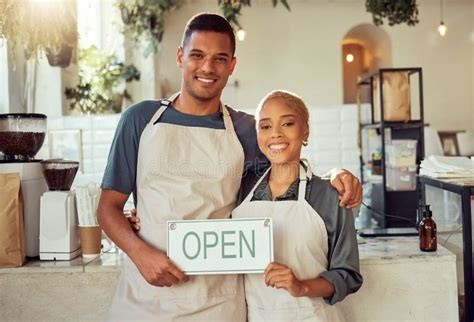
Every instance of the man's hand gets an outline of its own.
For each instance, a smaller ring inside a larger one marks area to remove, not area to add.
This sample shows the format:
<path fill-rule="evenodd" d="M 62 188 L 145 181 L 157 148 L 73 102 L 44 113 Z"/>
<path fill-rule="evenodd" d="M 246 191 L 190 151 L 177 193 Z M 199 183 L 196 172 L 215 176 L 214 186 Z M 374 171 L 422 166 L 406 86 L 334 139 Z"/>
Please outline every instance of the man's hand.
<path fill-rule="evenodd" d="M 166 254 L 147 245 L 146 247 L 143 247 L 142 251 L 133 257 L 135 263 L 141 274 L 148 283 L 160 287 L 169 287 L 180 282 L 187 282 L 189 279 L 174 263 L 170 261 Z M 137 234 L 141 230 L 140 219 L 137 215 L 137 210 L 134 208 L 130 210 L 130 216 L 126 216 L 133 231 Z"/>
<path fill-rule="evenodd" d="M 128 195 L 109 189 L 103 189 L 101 194 L 97 212 L 100 225 L 104 231 L 114 243 L 126 253 L 135 264 L 146 281 L 151 284 L 157 286 L 170 286 L 182 281 L 183 282 L 187 281 L 188 277 L 172 263 L 165 253 L 156 249 L 137 236 L 132 228 L 130 223 L 125 217 L 123 213 L 123 208 L 128 198 Z"/>
<path fill-rule="evenodd" d="M 180 282 L 186 282 L 190 279 L 166 256 L 166 254 L 148 245 L 146 245 L 131 258 L 136 265 L 142 275 L 148 283 L 160 287 L 169 287 Z"/>
<path fill-rule="evenodd" d="M 141 247 L 139 252 L 132 257 L 131 257 L 144 278 L 149 284 L 160 287 L 169 287 L 180 282 L 187 282 L 189 279 L 163 252 L 147 245 Z M 140 219 L 137 215 L 136 208 L 130 210 L 130 216 L 127 216 L 128 221 L 133 231 L 137 234 L 141 230 Z"/>
<path fill-rule="evenodd" d="M 331 176 L 331 183 L 334 188 L 339 192 L 340 207 L 354 208 L 360 205 L 362 201 L 362 187 L 360 182 L 358 178 L 354 176 L 351 172 L 343 169 L 340 169 L 336 171 L 332 171 Z"/>
<path fill-rule="evenodd" d="M 295 297 L 303 296 L 306 292 L 304 283 L 298 280 L 291 269 L 285 265 L 275 262 L 269 264 L 265 270 L 264 275 L 266 285 L 272 287 L 280 289 L 282 288 L 287 290 L 289 294 Z"/>

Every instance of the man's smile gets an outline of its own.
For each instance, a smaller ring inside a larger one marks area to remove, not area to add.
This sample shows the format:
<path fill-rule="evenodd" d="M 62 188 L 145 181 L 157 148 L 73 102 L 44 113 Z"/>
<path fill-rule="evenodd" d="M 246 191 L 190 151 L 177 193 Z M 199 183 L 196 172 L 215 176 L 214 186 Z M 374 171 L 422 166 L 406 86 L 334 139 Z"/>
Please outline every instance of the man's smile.
<path fill-rule="evenodd" d="M 200 76 L 196 76 L 196 79 L 201 82 L 206 83 L 215 83 L 217 80 L 217 78 L 205 77 Z"/>

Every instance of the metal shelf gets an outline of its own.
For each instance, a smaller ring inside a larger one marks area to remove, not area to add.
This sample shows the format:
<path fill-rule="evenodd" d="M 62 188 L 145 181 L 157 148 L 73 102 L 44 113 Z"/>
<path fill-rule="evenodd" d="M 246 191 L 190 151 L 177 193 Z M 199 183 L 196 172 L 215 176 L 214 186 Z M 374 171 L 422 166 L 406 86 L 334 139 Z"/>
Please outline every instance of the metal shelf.
<path fill-rule="evenodd" d="M 406 68 L 381 68 L 375 73 L 366 77 L 357 83 L 358 86 L 369 85 L 371 85 L 372 78 L 376 75 L 379 74 L 386 72 L 408 72 L 409 76 L 416 73 L 420 73 L 421 75 L 422 69 L 421 67 L 408 67 Z"/>
<path fill-rule="evenodd" d="M 412 139 L 417 140 L 416 162 L 418 166 L 424 156 L 424 126 L 422 72 L 421 67 L 414 67 L 412 68 L 384 68 L 380 69 L 375 73 L 360 81 L 357 85 L 364 86 L 370 86 L 371 124 L 360 124 L 360 137 L 363 130 L 374 129 L 380 135 L 382 160 L 381 162 L 382 170 L 382 180 L 378 183 L 367 181 L 372 184 L 373 189 L 370 197 L 383 213 L 405 217 L 415 222 L 418 205 L 418 196 L 416 190 L 410 191 L 387 190 L 386 161 L 387 157 L 386 153 L 386 137 L 390 131 L 391 139 Z M 377 87 L 378 104 L 374 104 L 374 83 L 377 78 L 379 80 L 379 84 L 383 84 L 384 75 L 395 72 L 405 72 L 409 75 L 418 74 L 417 80 L 413 81 L 408 80 L 412 91 L 415 87 L 419 92 L 419 110 L 411 110 L 411 114 L 416 115 L 417 119 L 406 121 L 386 121 L 384 115 L 384 86 L 380 85 Z M 386 228 L 392 228 L 407 227 L 406 223 L 396 221 L 387 217 L 383 222 Z M 364 183 L 364 165 L 369 160 L 364 160 L 361 155 L 361 178 Z M 380 121 L 374 119 L 375 114 L 380 115 Z M 361 143 L 361 151 L 364 147 L 362 141 Z"/>
<path fill-rule="evenodd" d="M 386 121 L 382 123 L 381 122 L 370 124 L 360 124 L 361 128 L 366 129 L 370 129 L 387 128 L 391 128 L 396 130 L 400 129 L 415 128 L 423 128 L 423 127 L 428 125 L 429 124 L 425 124 L 420 120 L 409 120 L 411 121 L 403 122 L 388 122 Z"/>

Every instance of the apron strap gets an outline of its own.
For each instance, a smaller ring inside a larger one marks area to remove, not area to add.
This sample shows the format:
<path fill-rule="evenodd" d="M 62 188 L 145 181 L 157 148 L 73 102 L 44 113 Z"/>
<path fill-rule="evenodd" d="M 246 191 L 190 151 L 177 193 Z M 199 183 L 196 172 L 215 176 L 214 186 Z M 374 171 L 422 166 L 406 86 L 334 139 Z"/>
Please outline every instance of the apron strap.
<path fill-rule="evenodd" d="M 178 97 L 180 93 L 179 92 L 174 94 L 170 97 L 171 98 L 161 100 L 160 102 L 160 106 L 158 110 L 153 117 L 151 121 L 154 126 L 158 121 L 165 109 L 171 105 L 174 100 Z M 234 128 L 232 120 L 230 116 L 230 114 L 227 108 L 224 104 L 220 103 L 220 105 L 222 108 L 224 126 L 226 130 L 234 132 Z"/>
<path fill-rule="evenodd" d="M 306 177 L 309 179 L 311 179 L 313 175 L 312 170 L 310 164 L 308 160 L 304 158 L 301 158 L 300 162 L 306 167 Z"/>
<path fill-rule="evenodd" d="M 271 169 L 271 167 L 269 167 L 257 182 L 248 194 L 242 203 L 247 202 L 245 203 L 250 202 L 250 201 L 253 196 L 254 192 L 256 189 L 264 179 L 267 175 Z"/>
<path fill-rule="evenodd" d="M 300 173 L 299 180 L 300 178 L 298 193 L 298 201 L 305 200 L 307 182 L 312 178 L 312 174 L 309 163 L 306 159 L 301 159 L 300 162 Z"/>
<path fill-rule="evenodd" d="M 158 121 L 161 116 L 165 110 L 165 109 L 169 107 L 179 95 L 181 93 L 177 92 L 169 97 L 168 99 L 164 99 L 160 101 L 160 107 L 153 117 L 152 118 L 152 124 L 155 125 Z"/>
<path fill-rule="evenodd" d="M 231 131 L 234 132 L 234 126 L 229 112 L 227 108 L 224 104 L 220 103 L 221 107 L 222 105 L 222 110 L 223 116 L 224 126 L 227 131 Z"/>
<path fill-rule="evenodd" d="M 160 100 L 160 106 L 156 113 L 153 116 L 151 120 L 151 124 L 155 125 L 158 121 L 161 116 L 166 109 L 167 108 L 168 108 L 172 101 L 168 99 L 162 99 L 164 100 Z"/>
<path fill-rule="evenodd" d="M 306 171 L 305 171 L 303 166 L 301 164 L 300 169 L 300 178 L 298 194 L 298 201 L 305 200 L 306 188 L 308 180 L 307 176 L 306 175 Z"/>

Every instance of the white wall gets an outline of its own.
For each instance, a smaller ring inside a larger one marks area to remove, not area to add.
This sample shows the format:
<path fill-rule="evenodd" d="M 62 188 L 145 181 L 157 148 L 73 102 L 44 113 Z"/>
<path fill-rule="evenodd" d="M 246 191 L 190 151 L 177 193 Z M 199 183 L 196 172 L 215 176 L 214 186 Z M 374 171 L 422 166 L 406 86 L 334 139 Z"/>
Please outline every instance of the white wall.
<path fill-rule="evenodd" d="M 445 37 L 440 37 L 435 28 L 439 23 L 439 1 L 421 1 L 420 14 L 420 24 L 415 28 L 406 27 L 396 28 L 392 33 L 393 45 L 394 65 L 414 65 L 423 67 L 425 108 L 425 120 L 438 129 L 459 129 L 474 128 L 474 123 L 468 121 L 473 118 L 472 91 L 471 85 L 473 77 L 471 52 L 473 47 L 470 38 L 472 30 L 472 1 L 453 0 L 455 1 L 444 1 L 444 10 L 445 22 L 448 27 L 448 32 Z M 399 46 L 402 50 L 397 50 Z"/>
<path fill-rule="evenodd" d="M 0 39 L 0 113 L 8 113 L 9 98 L 8 91 L 8 50 L 5 39 Z"/>
<path fill-rule="evenodd" d="M 67 103 L 63 94 L 66 86 L 70 86 L 70 81 L 68 81 L 68 77 L 63 77 L 71 74 L 70 70 L 75 70 L 77 75 L 77 65 L 71 63 L 71 65 L 65 69 L 58 67 L 54 67 L 50 66 L 45 56 L 37 60 L 36 77 L 35 100 L 34 104 L 35 112 L 45 114 L 49 117 L 61 116 L 68 108 Z"/>
<path fill-rule="evenodd" d="M 471 34 L 470 38 L 471 46 L 471 54 L 472 60 L 471 64 L 472 70 L 471 84 L 472 88 L 471 93 L 472 93 L 471 98 L 471 124 L 474 124 L 474 5 L 472 6 L 471 25 Z M 471 128 L 473 127 L 472 125 Z"/>
<path fill-rule="evenodd" d="M 313 172 L 318 175 L 323 175 L 335 167 L 340 167 L 348 170 L 360 178 L 360 166 L 358 140 L 358 110 L 356 105 L 341 105 L 336 106 L 313 107 L 310 119 L 310 135 L 308 141 L 308 146 L 303 148 L 302 152 L 302 156 L 309 160 Z"/>
<path fill-rule="evenodd" d="M 136 44 L 129 40 L 125 40 L 125 50 L 126 64 L 131 64 L 132 62 L 140 72 L 140 80 L 131 82 L 126 84 L 126 89 L 130 94 L 134 103 L 147 99 L 151 99 L 155 97 L 162 97 L 161 88 L 159 80 L 159 73 L 157 69 L 160 64 L 156 61 L 157 57 L 156 55 L 151 55 L 148 57 L 143 57 L 143 48 L 137 48 Z"/>
<path fill-rule="evenodd" d="M 272 8 L 270 0 L 254 0 L 251 8 L 243 10 L 244 15 L 240 20 L 247 33 L 246 41 L 237 43 L 238 66 L 230 81 L 239 80 L 239 87 L 230 86 L 223 95 L 229 105 L 252 110 L 263 95 L 271 89 L 285 88 L 301 94 L 310 106 L 326 106 L 342 104 L 343 90 L 341 55 L 341 41 L 350 29 L 362 23 L 371 23 L 371 15 L 365 12 L 365 0 L 290 0 L 291 12 L 286 11 L 282 5 Z M 402 26 L 382 27 L 389 35 L 391 40 L 393 67 L 422 66 L 424 75 L 425 120 L 439 130 L 474 129 L 474 2 L 470 0 L 455 0 L 445 1 L 445 22 L 448 27 L 448 34 L 442 39 L 435 31 L 440 18 L 438 1 L 420 0 L 420 23 L 415 27 Z M 187 0 L 183 7 L 169 16 L 163 43 L 158 57 L 159 67 L 155 63 L 155 59 L 143 59 L 136 57 L 135 62 L 142 72 L 142 80 L 129 86 L 135 101 L 169 94 L 180 89 L 180 71 L 176 66 L 175 57 L 176 49 L 180 42 L 184 25 L 193 14 L 203 11 L 218 11 L 217 0 Z M 64 86 L 55 85 L 59 80 L 68 83 L 70 79 L 47 66 L 39 67 L 37 76 L 36 111 L 56 115 L 61 114 L 58 104 L 66 111 L 65 102 L 57 98 L 56 91 Z M 4 87 L 1 94 L 3 105 L 9 101 L 9 110 L 19 110 L 23 92 L 20 86 L 9 86 L 9 100 L 5 99 Z M 113 34 L 110 23 L 121 18 L 111 16 L 114 11 L 111 0 L 101 3 L 106 15 L 100 28 L 107 34 Z M 111 47 L 122 41 L 119 37 L 112 37 Z M 20 65 L 18 71 L 8 73 L 17 78 L 21 76 Z M 102 44 L 109 44 L 107 39 L 100 39 Z M 160 75 L 154 76 L 156 70 Z"/>
<path fill-rule="evenodd" d="M 365 0 L 340 0 L 326 1 L 290 0 L 291 12 L 287 12 L 281 5 L 273 9 L 269 0 L 252 1 L 252 8 L 243 10 L 244 16 L 239 20 L 247 32 L 246 40 L 237 44 L 238 63 L 233 79 L 238 79 L 240 86 L 232 89 L 230 105 L 252 109 L 267 91 L 278 88 L 285 88 L 301 94 L 310 106 L 326 106 L 342 103 L 343 91 L 341 56 L 341 41 L 351 28 L 362 23 L 371 23 L 371 15 L 365 12 Z M 470 0 L 455 0 L 445 1 L 445 22 L 448 27 L 448 34 L 443 39 L 435 32 L 440 19 L 439 2 L 431 0 L 419 0 L 420 22 L 416 27 L 400 26 L 393 27 L 383 26 L 391 38 L 393 67 L 423 67 L 424 77 L 425 120 L 440 130 L 474 129 L 473 80 L 474 71 L 473 34 L 474 3 Z M 187 1 L 182 9 L 171 14 L 168 19 L 160 59 L 160 76 L 168 85 L 167 92 L 178 91 L 180 84 L 180 72 L 175 63 L 176 48 L 180 42 L 184 25 L 193 14 L 208 10 L 218 12 L 217 1 L 203 0 Z"/>
<path fill-rule="evenodd" d="M 48 131 L 63 130 L 68 129 L 81 130 L 82 152 L 82 160 L 74 160 L 81 161 L 82 171 L 78 173 L 74 181 L 73 187 L 84 185 L 88 183 L 96 183 L 100 185 L 106 165 L 111 143 L 121 114 L 109 114 L 107 115 L 83 115 L 48 117 Z M 36 157 L 39 159 L 56 158 L 60 157 L 69 158 L 63 155 L 56 155 L 49 151 L 49 137 L 47 136 L 43 146 Z M 61 137 L 57 136 L 55 141 L 58 146 L 66 144 L 61 141 Z"/>
<path fill-rule="evenodd" d="M 0 57 L 2 66 L 0 70 L 2 74 L 0 78 L 0 112 L 5 113 L 17 113 L 26 112 L 25 92 L 26 68 L 26 61 L 23 52 L 17 46 L 12 52 L 8 45 L 5 41 L 2 41 L 2 47 Z"/>

